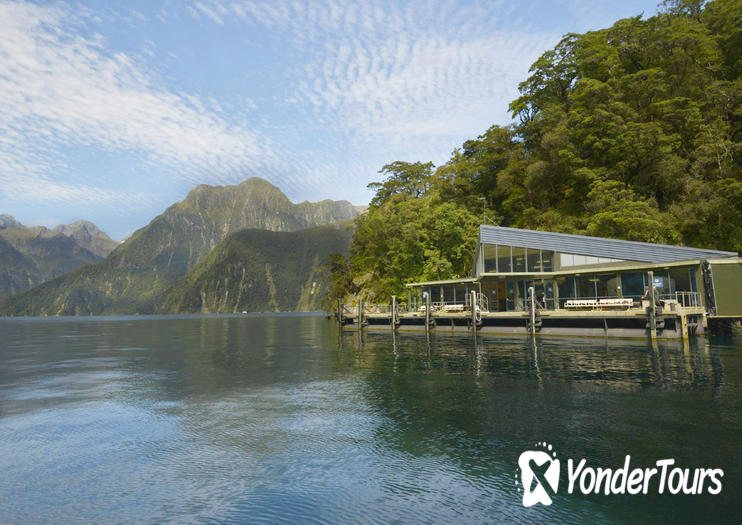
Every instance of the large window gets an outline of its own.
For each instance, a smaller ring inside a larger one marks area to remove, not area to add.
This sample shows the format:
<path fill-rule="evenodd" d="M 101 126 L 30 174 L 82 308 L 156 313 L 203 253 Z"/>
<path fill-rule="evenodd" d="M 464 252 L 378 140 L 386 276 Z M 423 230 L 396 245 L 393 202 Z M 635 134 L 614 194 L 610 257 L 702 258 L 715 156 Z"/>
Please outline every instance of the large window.
<path fill-rule="evenodd" d="M 595 283 L 597 282 L 597 278 L 591 274 L 586 275 L 582 275 L 576 276 L 577 293 L 577 297 L 581 298 L 590 299 L 595 299 L 597 294 L 596 293 L 596 288 Z"/>
<path fill-rule="evenodd" d="M 514 311 L 515 309 L 516 300 L 515 283 L 512 281 L 507 281 L 506 286 L 506 311 Z"/>
<path fill-rule="evenodd" d="M 497 272 L 497 249 L 496 245 L 486 244 L 482 244 L 484 267 L 484 272 Z"/>
<path fill-rule="evenodd" d="M 512 272 L 510 246 L 497 245 L 497 256 L 498 272 L 503 273 L 507 273 Z"/>
<path fill-rule="evenodd" d="M 512 247 L 512 256 L 513 272 L 526 272 L 526 248 Z"/>
<path fill-rule="evenodd" d="M 621 260 L 609 258 L 563 253 L 558 253 L 559 267 L 564 268 L 579 266 L 602 264 L 616 262 L 620 262 Z"/>
<path fill-rule="evenodd" d="M 682 268 L 672 268 L 669 270 L 670 286 L 671 292 L 673 293 L 677 291 L 696 291 L 691 280 L 691 269 L 686 267 Z"/>
<path fill-rule="evenodd" d="M 544 272 L 552 272 L 554 269 L 554 263 L 553 265 L 555 253 L 549 250 L 541 250 L 542 267 Z"/>
<path fill-rule="evenodd" d="M 560 277 L 555 280 L 559 301 L 560 308 L 563 308 L 566 301 L 576 297 L 576 286 L 574 277 L 568 276 L 570 277 Z"/>
<path fill-rule="evenodd" d="M 527 271 L 532 272 L 540 272 L 542 271 L 540 251 L 539 249 L 527 249 Z"/>
<path fill-rule="evenodd" d="M 616 274 L 609 274 L 607 275 L 596 275 L 596 293 L 597 297 L 618 297 L 618 280 Z"/>
<path fill-rule="evenodd" d="M 644 291 L 647 281 L 646 274 L 642 273 L 628 272 L 620 273 L 621 281 L 621 289 L 623 297 L 639 299 L 644 295 Z"/>

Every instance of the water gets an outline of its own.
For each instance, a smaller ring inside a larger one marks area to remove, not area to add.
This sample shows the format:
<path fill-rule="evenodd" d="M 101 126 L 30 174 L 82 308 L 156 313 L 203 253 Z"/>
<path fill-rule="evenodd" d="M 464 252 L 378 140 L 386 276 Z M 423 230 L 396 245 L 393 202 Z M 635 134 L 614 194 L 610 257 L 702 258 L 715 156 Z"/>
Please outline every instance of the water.
<path fill-rule="evenodd" d="M 697 340 L 684 350 L 682 344 L 662 343 L 655 351 L 645 342 L 564 339 L 538 340 L 535 347 L 528 339 L 447 337 L 399 336 L 349 333 L 339 336 L 333 323 L 318 316 L 143 317 L 0 320 L 0 522 L 300 522 L 304 523 L 657 522 L 738 522 L 741 512 L 742 467 L 742 338 Z M 635 466 L 652 466 L 657 459 L 674 458 L 679 466 L 725 469 L 721 495 L 614 495 L 566 494 L 566 458 L 585 458 L 593 467 L 621 467 L 627 453 Z M 560 487 L 552 505 L 523 508 L 516 481 L 518 456 L 539 440 L 552 444 L 563 464 Z"/>

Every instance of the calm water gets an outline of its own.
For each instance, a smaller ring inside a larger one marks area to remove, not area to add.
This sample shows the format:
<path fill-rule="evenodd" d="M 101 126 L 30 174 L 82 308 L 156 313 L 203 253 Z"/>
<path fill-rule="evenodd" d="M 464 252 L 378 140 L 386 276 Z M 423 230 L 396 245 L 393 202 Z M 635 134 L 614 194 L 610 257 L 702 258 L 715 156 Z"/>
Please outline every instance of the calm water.
<path fill-rule="evenodd" d="M 0 522 L 313 522 L 346 523 L 431 522 L 738 522 L 742 512 L 742 338 L 698 340 L 685 350 L 681 344 L 663 344 L 655 351 L 644 342 L 559 339 L 531 341 L 518 338 L 467 338 L 379 335 L 350 333 L 339 336 L 332 321 L 313 316 L 211 317 L 68 318 L 0 320 Z M 680 466 L 724 468 L 723 491 L 719 496 L 649 495 L 587 496 L 566 494 L 566 458 L 584 458 L 594 466 L 619 467 L 628 453 L 634 466 L 651 466 L 657 459 L 674 458 Z M 524 509 L 515 481 L 518 456 L 539 441 L 550 442 L 564 463 L 560 488 L 552 506 Z"/>

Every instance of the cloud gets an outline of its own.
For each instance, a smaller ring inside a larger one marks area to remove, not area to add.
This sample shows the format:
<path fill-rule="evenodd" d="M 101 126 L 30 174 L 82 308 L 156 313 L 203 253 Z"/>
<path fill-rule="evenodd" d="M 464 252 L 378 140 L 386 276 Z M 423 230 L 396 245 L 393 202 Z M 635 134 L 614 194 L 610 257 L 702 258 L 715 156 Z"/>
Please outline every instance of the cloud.
<path fill-rule="evenodd" d="M 133 154 L 154 165 L 169 167 L 181 177 L 197 182 L 234 181 L 235 174 L 270 161 L 271 155 L 266 140 L 242 126 L 233 124 L 223 114 L 208 107 L 197 97 L 164 88 L 160 80 L 126 54 L 108 52 L 100 35 L 84 36 L 84 15 L 63 4 L 53 7 L 11 2 L 0 2 L 0 118 L 0 192 L 14 198 L 20 194 L 49 199 L 74 199 L 76 194 L 82 202 L 95 193 L 102 199 L 127 197 L 126 193 L 101 190 L 89 185 L 55 182 L 55 176 L 65 164 L 66 152 L 75 147 Z M 129 194 L 129 199 L 138 199 L 140 194 Z"/>
<path fill-rule="evenodd" d="M 301 65 L 301 73 L 286 100 L 312 109 L 317 122 L 347 132 L 355 140 L 380 146 L 399 137 L 422 144 L 431 138 L 447 143 L 446 152 L 453 148 L 456 140 L 482 132 L 495 122 L 509 122 L 507 103 L 517 96 L 517 84 L 525 78 L 529 64 L 559 39 L 559 33 L 513 30 L 501 23 L 503 19 L 513 20 L 512 5 L 506 2 L 463 4 L 451 1 L 412 4 L 382 0 L 297 0 L 282 2 L 245 0 L 217 1 L 200 0 L 195 6 L 209 5 L 211 11 L 257 26 L 273 28 L 292 41 L 299 57 L 309 41 L 312 52 Z"/>
<path fill-rule="evenodd" d="M 151 199 L 146 193 L 119 191 L 105 189 L 82 184 L 70 184 L 55 182 L 51 180 L 20 176 L 4 179 L 2 191 L 12 196 L 16 199 L 28 203 L 57 203 L 75 205 L 95 206 L 116 204 L 118 209 L 128 209 L 144 207 L 151 203 Z"/>

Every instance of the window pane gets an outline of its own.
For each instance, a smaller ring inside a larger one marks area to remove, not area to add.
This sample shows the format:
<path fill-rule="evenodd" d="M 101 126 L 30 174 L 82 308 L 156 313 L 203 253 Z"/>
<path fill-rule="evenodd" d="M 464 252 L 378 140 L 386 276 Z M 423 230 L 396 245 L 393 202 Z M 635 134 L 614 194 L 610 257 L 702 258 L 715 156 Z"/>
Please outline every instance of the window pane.
<path fill-rule="evenodd" d="M 636 273 L 633 272 L 629 273 L 621 273 L 621 278 L 622 296 L 625 297 L 638 299 L 642 297 L 644 293 L 645 282 L 645 275 L 642 273 Z"/>
<path fill-rule="evenodd" d="M 690 268 L 670 268 L 669 273 L 671 284 L 671 288 L 672 292 L 679 291 L 692 291 L 690 275 Z"/>
<path fill-rule="evenodd" d="M 532 272 L 538 272 L 542 271 L 541 267 L 540 256 L 540 250 L 536 249 L 527 249 L 527 271 Z"/>
<path fill-rule="evenodd" d="M 615 297 L 618 295 L 617 280 L 617 276 L 614 274 L 610 274 L 606 275 L 598 275 L 596 281 L 597 297 Z"/>
<path fill-rule="evenodd" d="M 581 298 L 592 299 L 596 299 L 595 287 L 595 283 L 597 280 L 594 275 L 584 275 L 576 277 L 577 289 L 577 296 Z"/>
<path fill-rule="evenodd" d="M 526 256 L 525 249 L 517 247 L 512 247 L 513 272 L 526 272 Z"/>
<path fill-rule="evenodd" d="M 484 272 L 496 272 L 496 246 L 489 244 L 482 244 L 483 251 L 484 265 Z"/>
<path fill-rule="evenodd" d="M 516 296 L 515 287 L 515 281 L 507 281 L 506 286 L 506 311 L 514 311 L 515 309 Z"/>
<path fill-rule="evenodd" d="M 554 252 L 549 250 L 541 250 L 542 258 L 542 263 L 543 271 L 548 272 L 554 271 L 554 267 L 553 263 L 554 257 Z"/>
<path fill-rule="evenodd" d="M 506 273 L 511 272 L 510 250 L 510 246 L 498 245 L 497 249 L 498 269 L 499 273 Z"/>
<path fill-rule="evenodd" d="M 575 281 L 574 277 L 561 277 L 556 279 L 555 281 L 559 298 L 559 304 L 562 309 L 566 300 L 570 299 L 575 297 Z"/>
<path fill-rule="evenodd" d="M 653 280 L 654 286 L 662 297 L 666 296 L 670 294 L 670 288 L 669 277 L 666 271 L 655 271 L 654 273 Z"/>

